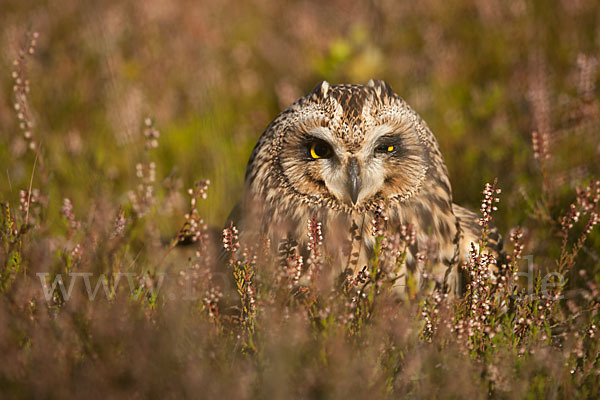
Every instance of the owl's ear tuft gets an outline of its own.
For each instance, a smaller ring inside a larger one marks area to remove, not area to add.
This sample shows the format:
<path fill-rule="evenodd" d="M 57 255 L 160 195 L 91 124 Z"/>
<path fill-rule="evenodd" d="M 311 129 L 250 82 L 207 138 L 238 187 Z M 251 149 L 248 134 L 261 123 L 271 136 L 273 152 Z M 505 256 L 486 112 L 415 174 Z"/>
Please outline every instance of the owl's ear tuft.
<path fill-rule="evenodd" d="M 381 96 L 393 96 L 394 92 L 390 85 L 386 82 L 382 80 L 375 80 L 371 79 L 367 84 L 368 87 L 370 87 L 374 88 L 378 95 Z"/>
<path fill-rule="evenodd" d="M 326 81 L 322 81 L 316 85 L 311 92 L 311 96 L 315 99 L 323 99 L 327 96 L 330 86 L 328 82 Z"/>

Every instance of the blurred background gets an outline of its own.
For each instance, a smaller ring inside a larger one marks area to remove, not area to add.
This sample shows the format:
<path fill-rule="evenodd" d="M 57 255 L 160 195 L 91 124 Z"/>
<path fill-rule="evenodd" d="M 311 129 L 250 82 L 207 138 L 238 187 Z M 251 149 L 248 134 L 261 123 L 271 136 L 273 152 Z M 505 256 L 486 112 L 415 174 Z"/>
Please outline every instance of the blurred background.
<path fill-rule="evenodd" d="M 575 186 L 599 172 L 598 52 L 600 44 L 600 4 L 594 0 L 533 1 L 515 0 L 401 2 L 390 0 L 355 2 L 342 0 L 285 2 L 270 0 L 232 1 L 65 1 L 2 0 L 0 19 L 0 165 L 3 197 L 13 197 L 28 185 L 34 158 L 15 115 L 12 70 L 20 48 L 27 49 L 32 32 L 38 32 L 35 54 L 25 57 L 34 137 L 42 159 L 33 186 L 44 186 L 49 214 L 58 218 L 63 196 L 72 199 L 76 214 L 86 214 L 90 195 L 126 203 L 128 191 L 138 184 L 134 165 L 147 159 L 156 162 L 157 197 L 169 197 L 160 229 L 166 237 L 177 231 L 188 203 L 184 191 L 199 179 L 211 179 L 208 201 L 202 204 L 208 223 L 219 227 L 236 201 L 243 183 L 245 164 L 258 137 L 274 117 L 323 78 L 331 83 L 364 83 L 371 78 L 384 79 L 422 115 L 437 136 L 448 165 L 456 201 L 477 209 L 484 183 L 498 177 L 505 194 L 497 223 L 503 230 L 525 221 L 524 207 L 540 182 L 539 167 L 532 156 L 531 137 L 533 130 L 547 135 L 550 156 L 546 163 L 557 188 Z M 144 151 L 144 119 L 151 118 L 161 134 L 158 148 Z"/>

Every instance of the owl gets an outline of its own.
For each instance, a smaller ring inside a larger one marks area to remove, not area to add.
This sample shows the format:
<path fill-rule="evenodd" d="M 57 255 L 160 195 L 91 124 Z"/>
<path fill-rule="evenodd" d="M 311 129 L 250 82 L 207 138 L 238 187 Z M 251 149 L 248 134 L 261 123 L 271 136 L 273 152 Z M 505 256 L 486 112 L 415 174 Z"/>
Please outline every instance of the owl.
<path fill-rule="evenodd" d="M 447 292 L 457 294 L 461 286 L 460 266 L 467 261 L 472 242 L 476 244 L 481 232 L 478 215 L 453 203 L 451 186 L 447 169 L 436 139 L 426 124 L 414 110 L 383 81 L 372 80 L 366 85 L 344 84 L 332 86 L 324 81 L 277 116 L 268 126 L 256 144 L 247 166 L 242 197 L 229 218 L 239 229 L 241 242 L 266 238 L 275 252 L 282 242 L 291 241 L 303 249 L 308 240 L 307 223 L 312 220 L 321 222 L 325 248 L 329 248 L 330 266 L 334 273 L 355 272 L 369 263 L 375 244 L 371 223 L 375 217 L 384 215 L 389 227 L 411 226 L 414 231 L 414 243 L 407 255 L 406 268 L 418 277 L 428 272 L 418 270 L 417 251 L 426 247 L 431 267 L 428 276 Z M 501 245 L 492 231 L 490 244 L 493 251 Z M 397 286 L 403 287 L 401 278 Z"/>

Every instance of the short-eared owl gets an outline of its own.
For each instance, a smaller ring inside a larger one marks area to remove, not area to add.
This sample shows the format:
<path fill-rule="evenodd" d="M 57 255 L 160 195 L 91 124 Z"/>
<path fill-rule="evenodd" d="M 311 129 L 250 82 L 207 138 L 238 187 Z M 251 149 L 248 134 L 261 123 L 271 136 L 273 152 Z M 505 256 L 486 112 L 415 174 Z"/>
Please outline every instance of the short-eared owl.
<path fill-rule="evenodd" d="M 307 222 L 314 217 L 322 223 L 325 246 L 332 250 L 341 272 L 348 267 L 355 271 L 368 263 L 375 241 L 370 228 L 376 211 L 387 216 L 389 227 L 414 226 L 415 242 L 412 253 L 427 247 L 432 277 L 448 291 L 458 290 L 459 265 L 467 260 L 471 242 L 476 242 L 480 232 L 477 215 L 453 203 L 451 186 L 445 164 L 435 137 L 417 113 L 384 82 L 371 80 L 367 85 L 330 85 L 326 82 L 319 83 L 311 93 L 297 100 L 268 126 L 256 145 L 248 163 L 243 197 L 232 213 L 231 219 L 239 228 L 242 242 L 258 234 L 268 237 L 274 249 L 284 240 L 294 239 L 300 249 L 307 240 Z M 408 254 L 407 262 L 409 270 L 417 263 L 416 254 Z"/>

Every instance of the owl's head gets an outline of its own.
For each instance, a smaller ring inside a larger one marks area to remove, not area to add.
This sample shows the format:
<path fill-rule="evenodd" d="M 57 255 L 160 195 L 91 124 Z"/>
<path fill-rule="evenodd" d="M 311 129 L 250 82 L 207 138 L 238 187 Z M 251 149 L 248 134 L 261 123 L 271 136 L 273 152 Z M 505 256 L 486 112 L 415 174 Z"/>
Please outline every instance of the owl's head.
<path fill-rule="evenodd" d="M 383 200 L 403 202 L 420 191 L 426 180 L 434 175 L 445 175 L 445 169 L 435 139 L 423 121 L 384 81 L 371 81 L 366 85 L 341 85 L 331 86 L 326 82 L 322 82 L 315 87 L 312 92 L 298 100 L 271 123 L 257 144 L 247 170 L 247 178 L 255 193 L 262 193 L 264 198 L 270 201 L 269 188 L 276 187 L 281 195 L 281 189 L 296 200 L 350 212 L 372 209 Z"/>

